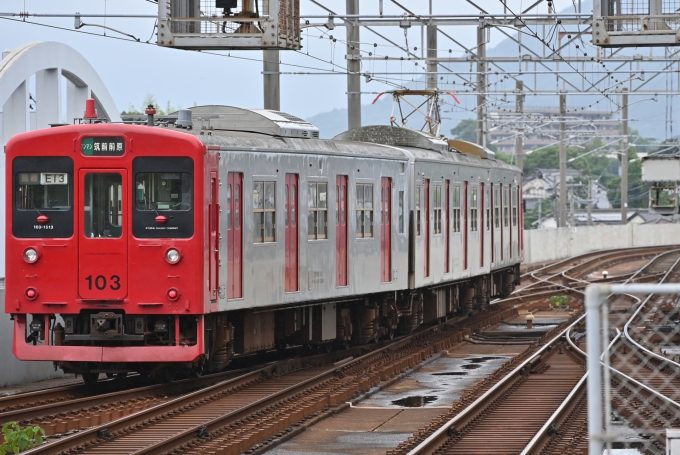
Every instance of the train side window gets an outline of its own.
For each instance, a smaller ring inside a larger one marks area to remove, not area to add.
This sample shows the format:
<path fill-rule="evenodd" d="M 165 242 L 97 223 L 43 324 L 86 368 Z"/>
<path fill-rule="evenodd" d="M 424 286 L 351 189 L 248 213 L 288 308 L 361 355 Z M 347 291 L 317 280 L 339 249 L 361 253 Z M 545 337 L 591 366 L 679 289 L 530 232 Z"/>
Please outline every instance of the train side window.
<path fill-rule="evenodd" d="M 235 229 L 240 229 L 240 193 L 240 186 L 238 183 L 236 186 L 235 184 L 234 203 L 235 207 L 234 208 L 234 225 Z"/>
<path fill-rule="evenodd" d="M 509 225 L 509 216 L 508 195 L 508 190 L 507 186 L 503 188 L 503 213 L 504 227 L 508 227 Z"/>
<path fill-rule="evenodd" d="M 453 232 L 461 232 L 461 201 L 460 197 L 461 195 L 461 190 L 460 186 L 454 186 L 453 189 L 452 199 L 453 215 Z"/>
<path fill-rule="evenodd" d="M 308 185 L 309 190 L 308 197 L 308 239 L 311 240 L 323 239 L 327 238 L 327 183 L 321 183 L 313 182 Z"/>
<path fill-rule="evenodd" d="M 404 232 L 404 191 L 399 191 L 398 210 L 398 225 L 399 233 L 403 234 Z"/>
<path fill-rule="evenodd" d="M 297 205 L 296 200 L 297 190 L 296 185 L 292 185 L 292 192 L 290 196 L 292 205 L 291 208 L 291 224 L 294 228 L 296 225 L 297 216 L 296 209 Z"/>
<path fill-rule="evenodd" d="M 345 191 L 346 193 L 344 184 L 341 189 L 340 195 L 341 205 L 340 213 L 341 221 L 341 225 L 345 226 L 346 220 L 346 214 Z"/>
<path fill-rule="evenodd" d="M 476 186 L 472 186 L 470 193 L 470 231 L 474 232 L 478 230 L 478 202 L 479 204 L 478 197 L 478 189 Z"/>
<path fill-rule="evenodd" d="M 442 214 L 442 186 L 437 184 L 434 188 L 434 199 L 433 203 L 434 221 L 434 234 L 441 234 Z"/>
<path fill-rule="evenodd" d="M 373 237 L 373 184 L 357 184 L 356 187 L 357 196 L 356 207 L 356 238 L 368 238 Z"/>
<path fill-rule="evenodd" d="M 490 228 L 490 207 L 489 202 L 490 190 L 487 188 L 485 191 L 485 205 L 486 215 L 485 213 L 486 219 L 486 230 L 488 231 Z"/>
<path fill-rule="evenodd" d="M 518 192 L 514 191 L 510 194 L 512 194 L 512 224 L 513 226 L 517 226 L 518 218 L 518 210 L 517 193 Z"/>
<path fill-rule="evenodd" d="M 416 217 L 416 235 L 419 236 L 421 235 L 421 204 L 420 200 L 421 190 L 421 186 L 417 184 L 416 189 L 415 197 Z"/>
<path fill-rule="evenodd" d="M 227 229 L 231 229 L 231 220 L 232 204 L 231 200 L 232 196 L 231 191 L 232 185 L 228 183 L 226 190 L 227 199 L 226 210 Z"/>
<path fill-rule="evenodd" d="M 288 227 L 289 221 L 288 212 L 287 207 L 288 209 L 289 197 L 289 185 L 287 184 L 285 185 L 284 198 L 284 227 Z"/>
<path fill-rule="evenodd" d="M 275 224 L 276 182 L 255 181 L 253 189 L 254 229 L 254 243 L 260 243 L 275 242 L 276 230 Z"/>
<path fill-rule="evenodd" d="M 494 226 L 495 228 L 499 228 L 500 224 L 500 214 L 499 205 L 500 201 L 499 196 L 499 189 L 495 187 L 494 192 Z"/>

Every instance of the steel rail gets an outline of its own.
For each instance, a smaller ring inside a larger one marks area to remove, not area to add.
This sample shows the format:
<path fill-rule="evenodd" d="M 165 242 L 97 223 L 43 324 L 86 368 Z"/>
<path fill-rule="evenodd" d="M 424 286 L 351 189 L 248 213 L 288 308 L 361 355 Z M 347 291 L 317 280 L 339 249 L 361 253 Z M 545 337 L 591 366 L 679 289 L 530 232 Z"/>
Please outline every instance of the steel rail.
<path fill-rule="evenodd" d="M 0 424 L 10 421 L 22 421 L 44 416 L 74 411 L 89 407 L 98 406 L 122 400 L 128 400 L 151 396 L 155 394 L 167 393 L 180 394 L 182 390 L 189 388 L 201 388 L 208 384 L 238 376 L 253 369 L 241 369 L 227 372 L 204 376 L 199 378 L 187 379 L 171 383 L 156 384 L 106 393 L 96 394 L 75 399 L 37 405 L 33 405 L 29 403 L 21 403 L 26 407 L 0 412 Z M 52 389 L 47 389 L 51 392 L 56 392 Z M 4 404 L 0 399 L 0 405 Z M 58 389 L 68 389 L 64 387 Z"/>
<path fill-rule="evenodd" d="M 466 420 L 470 420 L 474 417 L 468 417 L 467 414 L 473 414 L 477 412 L 476 408 L 500 394 L 500 390 L 516 376 L 526 364 L 532 361 L 565 334 L 568 336 L 571 330 L 585 318 L 585 313 L 555 337 L 541 349 L 531 356 L 466 408 L 447 422 L 407 454 L 410 455 L 428 455 L 433 453 L 443 445 L 449 437 L 448 433 L 450 428 L 455 428 L 456 424 L 464 424 Z M 534 436 L 529 443 L 530 448 L 542 441 L 551 423 L 560 416 L 562 412 L 569 408 L 571 400 L 587 385 L 587 377 L 584 375 L 555 412 Z M 658 257 L 672 252 L 664 252 L 656 255 L 629 277 L 627 281 L 632 279 L 656 261 Z M 577 267 L 582 267 L 586 263 L 581 263 L 573 267 L 553 275 L 549 278 L 561 275 Z M 562 285 L 561 286 L 583 295 L 582 291 Z M 541 269 L 559 266 L 559 264 L 552 264 Z M 573 261 L 574 257 L 561 262 Z"/>
<path fill-rule="evenodd" d="M 483 404 L 500 395 L 507 384 L 518 376 L 523 369 L 543 353 L 551 349 L 554 344 L 560 341 L 562 336 L 566 333 L 568 329 L 577 324 L 586 316 L 582 315 L 568 327 L 559 332 L 556 336 L 533 354 L 471 404 L 443 425 L 431 435 L 408 453 L 408 455 L 426 455 L 433 454 L 449 437 L 448 430 L 473 419 L 474 415 Z"/>
<path fill-rule="evenodd" d="M 258 379 L 265 372 L 273 367 L 268 366 L 249 373 L 244 374 L 235 378 L 229 379 L 192 393 L 184 395 L 179 397 L 118 419 L 91 428 L 40 446 L 23 453 L 27 454 L 50 453 L 59 453 L 68 449 L 86 444 L 95 441 L 100 438 L 102 434 L 115 432 L 139 424 L 155 415 L 159 415 L 192 403 L 210 395 L 221 391 L 240 387 Z"/>

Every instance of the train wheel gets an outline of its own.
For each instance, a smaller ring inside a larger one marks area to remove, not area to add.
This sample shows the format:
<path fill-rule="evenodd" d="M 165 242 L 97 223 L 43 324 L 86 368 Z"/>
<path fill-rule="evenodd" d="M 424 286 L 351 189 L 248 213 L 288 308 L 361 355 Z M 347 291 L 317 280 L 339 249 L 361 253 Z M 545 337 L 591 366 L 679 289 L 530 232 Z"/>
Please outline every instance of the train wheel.
<path fill-rule="evenodd" d="M 191 376 L 197 378 L 203 376 L 204 372 L 204 365 L 205 364 L 201 363 L 191 369 Z"/>
<path fill-rule="evenodd" d="M 164 382 L 171 383 L 175 381 L 176 375 L 176 370 L 172 368 L 166 368 L 163 370 L 162 377 Z"/>
<path fill-rule="evenodd" d="M 99 373 L 95 373 L 88 371 L 87 372 L 83 372 L 81 375 L 83 380 L 85 384 L 89 386 L 93 385 L 97 383 L 99 377 Z"/>

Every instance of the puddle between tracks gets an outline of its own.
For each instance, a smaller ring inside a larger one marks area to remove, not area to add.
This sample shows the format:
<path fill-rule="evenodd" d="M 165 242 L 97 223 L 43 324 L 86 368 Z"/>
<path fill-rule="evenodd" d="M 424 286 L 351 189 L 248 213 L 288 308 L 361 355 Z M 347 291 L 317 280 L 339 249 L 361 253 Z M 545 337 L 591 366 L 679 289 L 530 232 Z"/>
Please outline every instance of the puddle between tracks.
<path fill-rule="evenodd" d="M 437 396 L 410 396 L 404 398 L 392 401 L 391 404 L 403 407 L 422 407 L 437 400 Z"/>

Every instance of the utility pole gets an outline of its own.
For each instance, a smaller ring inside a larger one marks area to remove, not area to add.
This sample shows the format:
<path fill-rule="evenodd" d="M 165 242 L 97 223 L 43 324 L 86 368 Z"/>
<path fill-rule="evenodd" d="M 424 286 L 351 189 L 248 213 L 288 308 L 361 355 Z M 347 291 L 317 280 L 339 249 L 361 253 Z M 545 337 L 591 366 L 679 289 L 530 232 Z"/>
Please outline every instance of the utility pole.
<path fill-rule="evenodd" d="M 624 87 L 622 95 L 622 121 L 623 149 L 620 156 L 621 162 L 621 224 L 627 224 L 628 189 L 628 89 Z"/>
<path fill-rule="evenodd" d="M 280 109 L 280 75 L 279 54 L 279 50 L 263 50 L 263 70 L 264 74 L 263 79 L 264 108 L 279 111 Z"/>
<path fill-rule="evenodd" d="M 515 139 L 515 154 L 516 164 L 519 169 L 523 171 L 523 128 L 521 129 L 518 127 L 517 135 Z M 523 90 L 523 81 L 516 81 L 516 112 L 520 118 L 523 116 L 523 103 L 524 99 Z M 519 120 L 523 122 L 523 119 Z"/>
<path fill-rule="evenodd" d="M 567 209 L 567 192 L 566 177 L 567 157 L 565 139 L 566 126 L 565 122 L 566 108 L 566 95 L 563 94 L 559 95 L 560 129 L 559 161 L 560 167 L 560 184 L 559 207 L 559 227 L 566 227 Z"/>
<path fill-rule="evenodd" d="M 427 26 L 426 36 L 427 62 L 427 90 L 437 90 L 437 26 L 432 23 L 432 18 L 430 22 Z M 432 15 L 432 0 L 430 0 L 429 6 L 430 11 L 430 15 Z M 430 126 L 431 132 L 433 129 L 432 124 Z"/>
<path fill-rule="evenodd" d="M 592 226 L 592 180 L 593 179 L 589 178 L 588 183 L 588 191 L 587 212 L 587 224 L 588 226 Z"/>
<path fill-rule="evenodd" d="M 347 18 L 353 24 L 346 27 L 347 49 L 348 62 L 347 89 L 348 113 L 348 128 L 349 130 L 361 127 L 362 123 L 361 118 L 361 75 L 359 74 L 361 66 L 360 55 L 360 29 L 356 18 Z M 346 15 L 359 15 L 359 0 L 346 0 Z"/>
<path fill-rule="evenodd" d="M 480 18 L 480 24 L 477 30 L 477 89 L 478 93 L 477 98 L 477 144 L 481 146 L 485 146 L 484 115 L 485 109 L 486 73 L 486 57 L 485 34 L 486 30 Z"/>
<path fill-rule="evenodd" d="M 576 223 L 575 224 L 574 198 L 575 200 L 574 189 L 574 185 L 572 184 L 573 185 L 569 185 L 569 189 L 570 211 L 570 216 L 569 214 L 570 223 L 569 223 L 571 227 L 575 227 Z"/>

